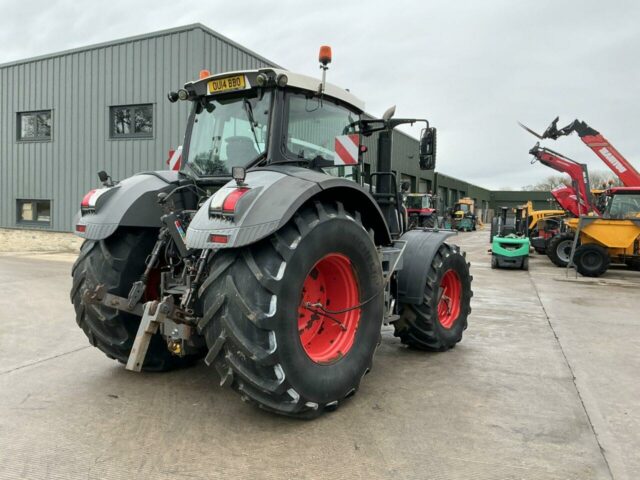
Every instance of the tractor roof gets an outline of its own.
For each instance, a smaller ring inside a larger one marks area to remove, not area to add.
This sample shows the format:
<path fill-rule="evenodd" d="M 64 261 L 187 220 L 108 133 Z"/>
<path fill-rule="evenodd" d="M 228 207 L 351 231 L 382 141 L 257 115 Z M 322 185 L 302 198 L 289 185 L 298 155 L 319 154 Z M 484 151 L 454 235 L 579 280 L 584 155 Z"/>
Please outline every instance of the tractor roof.
<path fill-rule="evenodd" d="M 292 87 L 302 89 L 313 93 L 317 93 L 321 82 L 319 79 L 305 75 L 296 73 L 281 69 L 271 68 L 262 68 L 264 69 L 243 70 L 220 73 L 221 74 L 210 75 L 190 83 L 194 85 L 202 83 L 207 83 L 213 80 L 245 74 L 245 78 L 249 76 L 254 77 L 259 73 L 263 73 L 270 74 L 276 77 L 282 75 L 286 75 L 287 79 L 287 87 Z M 348 91 L 330 83 L 326 83 L 324 91 L 325 95 L 339 100 L 353 107 L 361 112 L 364 112 L 364 102 L 352 94 Z M 249 88 L 255 86 L 250 84 Z"/>

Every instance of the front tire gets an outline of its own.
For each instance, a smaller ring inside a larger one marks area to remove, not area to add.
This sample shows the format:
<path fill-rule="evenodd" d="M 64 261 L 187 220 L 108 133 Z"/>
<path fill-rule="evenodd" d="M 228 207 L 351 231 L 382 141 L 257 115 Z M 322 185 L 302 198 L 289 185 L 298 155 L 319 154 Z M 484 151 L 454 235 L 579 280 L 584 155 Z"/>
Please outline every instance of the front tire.
<path fill-rule="evenodd" d="M 126 297 L 132 285 L 144 271 L 146 257 L 150 253 L 157 238 L 157 230 L 149 229 L 128 230 L 120 229 L 108 238 L 98 241 L 87 240 L 82 245 L 81 252 L 72 269 L 73 283 L 71 293 L 71 299 L 76 312 L 76 321 L 92 344 L 112 359 L 126 364 L 136 335 L 141 318 L 100 304 L 85 304 L 82 299 L 84 292 L 88 289 L 92 290 L 99 284 L 105 284 L 108 293 Z M 146 371 L 164 371 L 192 364 L 197 358 L 192 356 L 178 357 L 170 353 L 162 336 L 158 332 L 152 337 L 142 369 Z"/>
<path fill-rule="evenodd" d="M 432 261 L 424 289 L 423 304 L 400 304 L 400 319 L 394 322 L 395 336 L 400 337 L 401 342 L 411 347 L 423 350 L 438 351 L 448 350 L 461 341 L 463 333 L 467 326 L 467 318 L 471 311 L 470 300 L 473 294 L 471 288 L 472 277 L 469 272 L 469 266 L 463 254 L 457 246 L 442 243 Z"/>
<path fill-rule="evenodd" d="M 268 411 L 295 417 L 313 418 L 330 409 L 334 409 L 345 399 L 357 391 L 361 380 L 371 367 L 374 352 L 379 342 L 384 309 L 383 278 L 379 258 L 372 237 L 363 226 L 358 212 L 347 212 L 341 203 L 317 203 L 302 210 L 283 228 L 266 239 L 244 248 L 219 252 L 210 260 L 210 273 L 200 291 L 204 315 L 199 327 L 210 349 L 204 362 L 215 367 L 221 378 L 221 385 L 230 386 L 245 399 Z M 325 315 L 320 306 L 331 313 Z"/>

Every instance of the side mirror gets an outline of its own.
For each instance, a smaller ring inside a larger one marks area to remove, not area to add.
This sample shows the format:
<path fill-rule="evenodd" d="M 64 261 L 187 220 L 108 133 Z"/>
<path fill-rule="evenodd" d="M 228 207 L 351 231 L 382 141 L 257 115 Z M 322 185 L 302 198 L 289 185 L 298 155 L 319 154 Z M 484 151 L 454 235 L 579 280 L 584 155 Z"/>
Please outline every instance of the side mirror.
<path fill-rule="evenodd" d="M 436 127 L 430 127 L 423 130 L 420 141 L 419 150 L 420 170 L 434 170 L 436 165 Z"/>

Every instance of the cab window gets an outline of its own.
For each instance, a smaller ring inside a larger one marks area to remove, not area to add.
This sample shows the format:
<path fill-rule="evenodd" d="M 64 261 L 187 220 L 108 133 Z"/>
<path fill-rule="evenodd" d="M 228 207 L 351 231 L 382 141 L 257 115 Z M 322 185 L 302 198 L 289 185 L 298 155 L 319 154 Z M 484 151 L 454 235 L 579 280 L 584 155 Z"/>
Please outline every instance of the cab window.
<path fill-rule="evenodd" d="M 608 213 L 610 218 L 622 219 L 627 218 L 636 218 L 640 213 L 640 194 L 615 194 L 609 201 L 608 206 Z"/>
<path fill-rule="evenodd" d="M 355 123 L 360 118 L 357 114 L 342 106 L 336 104 L 325 98 L 321 101 L 318 97 L 310 97 L 300 94 L 289 94 L 287 102 L 288 122 L 286 133 L 285 145 L 286 155 L 292 159 L 309 160 L 321 160 L 333 162 L 337 166 L 322 168 L 326 173 L 336 176 L 353 178 L 358 163 L 359 135 Z"/>

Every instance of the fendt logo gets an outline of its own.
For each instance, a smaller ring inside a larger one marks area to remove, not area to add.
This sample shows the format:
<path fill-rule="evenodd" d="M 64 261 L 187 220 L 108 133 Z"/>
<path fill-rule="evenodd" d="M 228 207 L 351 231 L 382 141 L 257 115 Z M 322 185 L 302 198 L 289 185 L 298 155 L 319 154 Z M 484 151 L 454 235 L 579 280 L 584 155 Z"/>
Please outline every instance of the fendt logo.
<path fill-rule="evenodd" d="M 620 162 L 605 146 L 598 151 L 619 171 L 617 172 L 623 173 L 627 171 L 627 170 Z"/>

